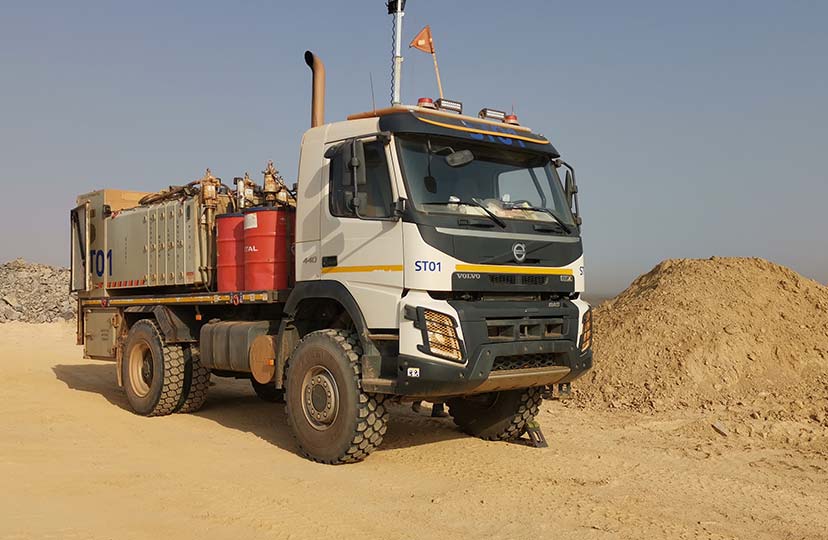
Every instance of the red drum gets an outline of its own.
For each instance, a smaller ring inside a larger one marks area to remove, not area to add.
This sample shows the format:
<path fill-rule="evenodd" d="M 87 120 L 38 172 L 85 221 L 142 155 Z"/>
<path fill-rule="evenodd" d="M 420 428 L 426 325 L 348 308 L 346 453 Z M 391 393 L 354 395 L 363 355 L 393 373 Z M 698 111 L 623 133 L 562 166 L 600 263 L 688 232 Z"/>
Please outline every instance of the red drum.
<path fill-rule="evenodd" d="M 290 284 L 291 269 L 293 262 L 292 247 L 294 235 L 295 213 L 293 209 L 275 207 L 250 208 L 244 211 L 244 275 L 245 289 L 250 291 L 287 289 Z"/>
<path fill-rule="evenodd" d="M 217 272 L 217 287 L 219 292 L 231 292 L 244 290 L 244 215 L 240 214 L 224 214 L 216 216 Z"/>

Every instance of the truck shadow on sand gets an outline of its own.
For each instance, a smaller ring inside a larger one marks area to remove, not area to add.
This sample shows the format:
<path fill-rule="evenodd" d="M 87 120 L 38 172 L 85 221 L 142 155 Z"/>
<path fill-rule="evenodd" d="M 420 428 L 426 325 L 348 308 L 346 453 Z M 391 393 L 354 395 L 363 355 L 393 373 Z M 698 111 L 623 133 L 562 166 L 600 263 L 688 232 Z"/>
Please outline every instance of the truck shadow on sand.
<path fill-rule="evenodd" d="M 267 403 L 257 397 L 248 381 L 214 378 L 209 390 L 207 400 L 202 409 L 192 415 L 216 422 L 224 427 L 252 434 L 280 448 L 296 454 L 298 450 L 286 421 L 284 404 Z M 456 429 L 450 418 L 432 418 L 428 416 L 428 407 L 424 405 L 422 413 L 414 413 L 407 404 L 389 404 L 390 418 L 384 440 L 378 451 L 409 448 L 467 437 Z M 114 363 L 90 364 L 58 364 L 51 367 L 55 377 L 66 385 L 69 389 L 98 394 L 117 407 L 132 414 L 124 391 L 117 387 Z"/>

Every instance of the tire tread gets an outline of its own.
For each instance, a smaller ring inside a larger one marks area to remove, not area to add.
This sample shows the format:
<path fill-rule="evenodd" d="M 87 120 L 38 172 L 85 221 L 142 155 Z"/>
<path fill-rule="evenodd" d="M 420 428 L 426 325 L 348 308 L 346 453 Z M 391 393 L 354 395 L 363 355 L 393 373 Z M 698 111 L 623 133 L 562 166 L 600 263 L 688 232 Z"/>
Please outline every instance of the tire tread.
<path fill-rule="evenodd" d="M 352 436 L 349 448 L 338 458 L 329 460 L 319 459 L 305 451 L 297 439 L 296 441 L 303 456 L 314 461 L 327 464 L 333 464 L 355 463 L 363 460 L 381 444 L 383 437 L 386 432 L 389 413 L 384 403 L 386 396 L 379 394 L 370 394 L 362 391 L 361 374 L 361 363 L 362 349 L 357 337 L 353 332 L 345 330 L 327 329 L 308 333 L 299 344 L 315 336 L 323 335 L 337 344 L 342 350 L 350 365 L 352 375 L 356 383 L 358 391 L 357 416 L 359 420 Z M 287 400 L 287 415 L 288 423 L 292 426 L 290 410 L 290 400 Z M 286 377 L 288 376 L 290 361 L 286 369 Z"/>
<path fill-rule="evenodd" d="M 188 363 L 188 373 L 189 385 L 184 390 L 182 397 L 181 403 L 176 412 L 181 413 L 194 413 L 201 409 L 206 400 L 211 376 L 211 372 L 200 363 L 200 355 L 197 349 L 190 347 L 186 354 L 191 359 Z"/>
<path fill-rule="evenodd" d="M 457 426 L 466 432 L 485 440 L 496 441 L 505 441 L 518 439 L 526 431 L 528 423 L 532 421 L 538 413 L 542 400 L 542 387 L 531 387 L 521 390 L 516 409 L 504 426 L 497 431 L 490 433 L 477 433 L 469 430 L 466 415 L 452 405 L 449 400 L 449 413 Z"/>
<path fill-rule="evenodd" d="M 150 330 L 160 341 L 162 357 L 161 362 L 163 367 L 161 392 L 158 401 L 154 406 L 145 416 L 152 417 L 169 415 L 176 411 L 181 403 L 183 395 L 185 380 L 186 363 L 183 346 L 175 345 L 167 345 L 161 332 L 156 322 L 150 319 L 143 319 L 136 322 L 132 329 L 140 325 L 148 326 Z"/>

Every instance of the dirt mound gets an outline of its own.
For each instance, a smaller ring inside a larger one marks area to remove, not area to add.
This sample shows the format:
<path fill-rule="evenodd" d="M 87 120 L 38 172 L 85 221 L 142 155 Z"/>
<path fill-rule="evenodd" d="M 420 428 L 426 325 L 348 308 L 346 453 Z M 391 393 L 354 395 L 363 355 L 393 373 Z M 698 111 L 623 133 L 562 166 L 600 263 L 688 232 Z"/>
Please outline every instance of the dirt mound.
<path fill-rule="evenodd" d="M 0 265 L 0 323 L 8 321 L 18 321 L 34 323 L 54 322 L 60 320 L 70 320 L 75 317 L 76 303 L 69 294 L 69 269 L 28 262 L 19 259 Z"/>
<path fill-rule="evenodd" d="M 828 398 L 828 288 L 787 268 L 757 258 L 714 258 L 707 260 L 666 260 L 635 280 L 626 291 L 595 309 L 595 367 L 576 388 L 576 403 L 588 406 L 638 409 L 662 409 L 722 405 L 748 405 L 760 410 L 778 409 L 778 416 L 812 415 L 822 423 Z"/>

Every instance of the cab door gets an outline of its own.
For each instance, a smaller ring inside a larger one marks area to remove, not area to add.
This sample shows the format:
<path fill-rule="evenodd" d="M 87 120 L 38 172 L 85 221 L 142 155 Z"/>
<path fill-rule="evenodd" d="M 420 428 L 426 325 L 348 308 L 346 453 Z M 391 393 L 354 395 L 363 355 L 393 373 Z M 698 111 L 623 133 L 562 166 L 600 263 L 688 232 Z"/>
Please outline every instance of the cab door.
<path fill-rule="evenodd" d="M 322 279 L 336 280 L 344 284 L 359 305 L 369 328 L 393 328 L 397 326 L 397 306 L 403 287 L 403 256 L 402 223 L 395 215 L 395 202 L 397 198 L 391 176 L 391 153 L 386 139 L 373 137 L 358 140 L 362 143 L 359 155 L 355 156 L 356 140 L 341 142 L 328 148 L 325 156 L 330 158 L 330 171 L 325 208 L 321 212 L 321 235 Z M 356 183 L 357 167 L 364 167 L 364 183 Z"/>

